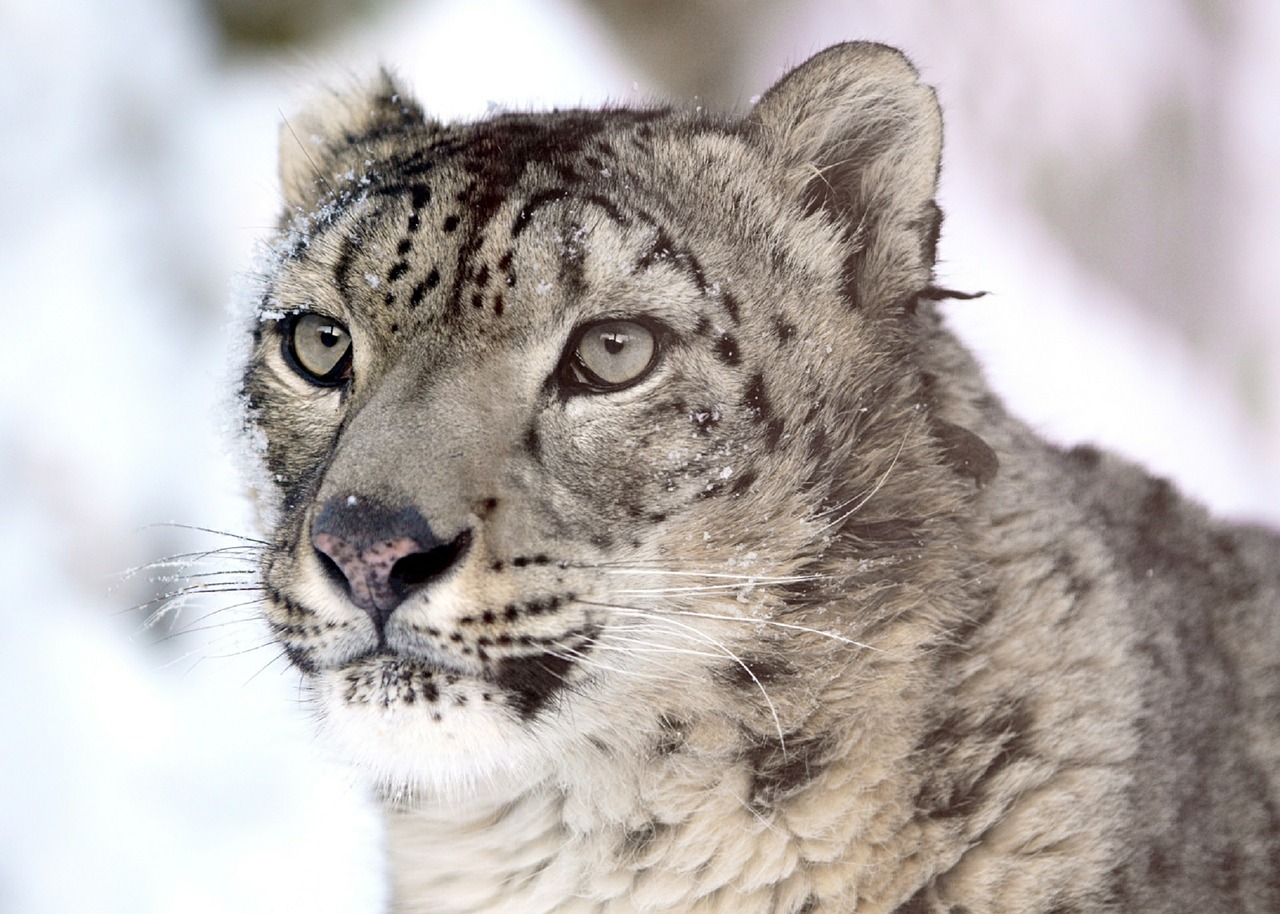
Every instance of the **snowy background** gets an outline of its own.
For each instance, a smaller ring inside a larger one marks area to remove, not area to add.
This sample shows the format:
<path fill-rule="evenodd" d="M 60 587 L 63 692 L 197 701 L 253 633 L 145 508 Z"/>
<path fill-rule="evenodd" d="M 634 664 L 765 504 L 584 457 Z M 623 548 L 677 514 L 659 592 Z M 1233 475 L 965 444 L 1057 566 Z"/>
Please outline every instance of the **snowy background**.
<path fill-rule="evenodd" d="M 438 116 L 477 116 L 493 105 L 527 107 L 666 98 L 741 109 L 792 64 L 841 38 L 875 38 L 906 48 L 941 94 L 947 122 L 941 283 L 992 294 L 951 310 L 1013 407 L 1058 441 L 1098 440 L 1155 466 L 1222 513 L 1280 523 L 1280 311 L 1271 300 L 1280 286 L 1280 108 L 1280 5 L 1261 0 L 1223 4 L 1190 0 L 954 3 L 725 0 L 500 0 L 362 3 L 369 11 L 298 43 L 262 47 L 227 41 L 209 0 L 0 0 L 0 311 L 11 347 L 0 365 L 0 551 L 6 576 L 0 615 L 0 912 L 368 913 L 379 909 L 378 826 L 358 787 L 313 744 L 291 676 L 235 591 L 180 611 L 175 628 L 144 628 L 149 601 L 173 586 L 163 570 L 123 573 L 169 555 L 237 544 L 186 526 L 253 535 L 224 440 L 231 287 L 275 213 L 275 129 L 308 86 L 394 64 Z M 235 586 L 238 564 L 227 560 L 199 581 Z"/>

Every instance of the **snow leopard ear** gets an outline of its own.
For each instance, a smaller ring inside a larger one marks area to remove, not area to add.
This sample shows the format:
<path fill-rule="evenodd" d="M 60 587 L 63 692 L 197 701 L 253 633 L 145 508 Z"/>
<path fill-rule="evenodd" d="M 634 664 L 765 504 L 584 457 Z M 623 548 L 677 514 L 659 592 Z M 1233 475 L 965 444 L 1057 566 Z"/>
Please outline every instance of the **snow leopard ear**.
<path fill-rule="evenodd" d="M 849 242 L 846 269 L 847 290 L 853 306 L 875 311 L 910 301 L 930 283 L 941 216 L 934 201 L 941 154 L 941 117 L 934 91 L 918 81 L 918 73 L 902 53 L 881 44 L 860 42 L 836 45 L 821 52 L 786 75 L 761 98 L 750 115 L 772 153 L 777 156 L 793 193 L 809 211 L 824 210 L 845 229 Z"/>
<path fill-rule="evenodd" d="M 388 71 L 382 70 L 376 78 L 354 90 L 330 91 L 316 98 L 296 116 L 287 119 L 281 127 L 279 137 L 279 168 L 281 188 L 288 211 L 313 209 L 324 196 L 362 177 L 380 140 L 424 124 L 426 120 L 423 110 Z"/>

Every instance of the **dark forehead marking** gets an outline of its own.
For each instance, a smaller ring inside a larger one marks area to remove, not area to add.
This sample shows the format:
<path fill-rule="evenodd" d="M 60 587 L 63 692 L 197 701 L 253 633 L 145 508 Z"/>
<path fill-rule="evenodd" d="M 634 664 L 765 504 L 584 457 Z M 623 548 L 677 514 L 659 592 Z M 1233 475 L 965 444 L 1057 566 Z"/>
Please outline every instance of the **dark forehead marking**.
<path fill-rule="evenodd" d="M 470 224 L 457 254 L 457 265 L 451 302 L 456 309 L 463 296 L 463 283 L 475 273 L 470 266 L 483 245 L 490 222 L 534 164 L 549 166 L 562 180 L 573 177 L 571 169 L 562 168 L 605 132 L 662 117 L 664 112 L 612 112 L 573 111 L 543 116 L 507 115 L 467 127 L 443 143 L 464 171 L 477 177 L 465 203 Z M 522 232 L 537 209 L 568 196 L 569 188 L 562 186 L 535 191 L 509 230 L 514 237 Z M 605 212 L 618 213 L 611 203 Z"/>
<path fill-rule="evenodd" d="M 636 271 L 644 271 L 650 269 L 658 262 L 675 263 L 685 270 L 698 288 L 699 293 L 705 295 L 709 289 L 701 263 L 692 252 L 676 243 L 666 230 L 655 222 L 656 233 L 652 244 L 636 263 Z M 728 311 L 732 319 L 737 323 L 736 304 Z"/>
<path fill-rule="evenodd" d="M 506 114 L 473 124 L 445 127 L 433 123 L 413 125 L 416 109 L 394 125 L 343 139 L 349 147 L 367 145 L 393 133 L 401 141 L 396 151 L 378 156 L 378 161 L 369 169 L 365 186 L 340 188 L 325 204 L 309 215 L 306 231 L 289 233 L 287 245 L 280 245 L 285 260 L 298 260 L 338 223 L 343 214 L 364 199 L 409 197 L 410 207 L 408 229 L 411 234 L 419 229 L 419 216 L 436 198 L 426 176 L 441 173 L 450 163 L 472 177 L 461 196 L 469 224 L 459 248 L 450 301 L 455 308 L 463 298 L 463 286 L 474 273 L 471 264 L 484 242 L 486 228 L 532 165 L 543 165 L 565 182 L 582 180 L 570 163 L 589 154 L 593 171 L 598 171 L 601 158 L 617 154 L 609 135 L 650 128 L 652 123 L 670 115 L 669 108 L 641 110 L 570 110 L 541 114 Z M 358 230 L 345 230 L 337 266 L 339 286 L 345 286 L 360 240 Z M 587 192 L 580 195 L 620 223 L 627 222 L 615 203 L 598 194 Z M 438 280 L 439 272 L 432 270 L 432 277 L 415 285 L 416 304 Z M 528 215 L 552 199 L 549 195 L 540 201 L 531 198 Z"/>
<path fill-rule="evenodd" d="M 533 217 L 538 211 L 546 206 L 565 199 L 569 196 L 569 192 L 564 186 L 540 191 L 532 195 L 519 212 L 513 221 L 510 230 L 511 238 L 519 237 L 529 225 Z"/>
<path fill-rule="evenodd" d="M 576 194 L 567 186 L 558 186 L 539 191 L 533 194 L 521 208 L 511 225 L 510 234 L 513 239 L 525 231 L 533 217 L 539 210 L 551 204 L 571 198 L 593 205 L 603 210 L 610 219 L 624 227 L 630 225 L 631 220 L 623 214 L 615 202 L 600 194 L 592 192 Z M 504 259 L 509 267 L 510 259 L 505 254 Z"/>

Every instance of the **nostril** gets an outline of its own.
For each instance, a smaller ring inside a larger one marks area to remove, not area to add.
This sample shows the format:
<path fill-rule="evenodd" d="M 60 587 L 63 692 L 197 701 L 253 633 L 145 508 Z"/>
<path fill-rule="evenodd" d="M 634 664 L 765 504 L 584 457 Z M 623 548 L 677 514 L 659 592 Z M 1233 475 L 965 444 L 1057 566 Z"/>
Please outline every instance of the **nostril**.
<path fill-rule="evenodd" d="M 336 561 L 317 545 L 315 551 L 318 563 L 324 573 L 340 590 L 349 587 L 346 574 Z"/>
<path fill-rule="evenodd" d="M 462 559 L 470 546 L 472 537 L 470 530 L 465 530 L 452 541 L 428 550 L 409 554 L 398 560 L 390 569 L 390 583 L 403 597 L 414 588 L 441 576 Z"/>
<path fill-rule="evenodd" d="M 334 584 L 347 592 L 352 602 L 369 613 L 379 629 L 413 589 L 446 572 L 469 549 L 471 534 L 466 530 L 448 542 L 441 542 L 424 517 L 412 506 L 392 508 L 372 498 L 362 496 L 340 495 L 328 499 L 312 521 L 311 540 L 318 563 Z"/>
<path fill-rule="evenodd" d="M 398 606 L 415 590 L 455 569 L 472 546 L 472 531 L 464 530 L 446 543 L 436 535 L 425 518 L 412 506 L 394 508 L 366 496 L 340 495 L 327 499 L 311 523 L 311 542 L 322 572 L 372 619 L 381 639 L 384 627 Z"/>

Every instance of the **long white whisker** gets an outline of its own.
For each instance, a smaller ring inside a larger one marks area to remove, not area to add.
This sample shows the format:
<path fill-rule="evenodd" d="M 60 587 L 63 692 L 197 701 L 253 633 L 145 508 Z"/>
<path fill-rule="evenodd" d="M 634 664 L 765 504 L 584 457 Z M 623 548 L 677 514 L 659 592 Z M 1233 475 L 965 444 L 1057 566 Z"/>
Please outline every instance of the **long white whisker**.
<path fill-rule="evenodd" d="M 871 500 L 881 489 L 898 463 L 912 429 L 908 428 L 899 443 L 898 449 L 889 465 L 880 476 L 874 486 L 851 507 L 843 514 L 818 529 L 819 534 L 844 523 L 847 519 L 855 514 Z"/>
<path fill-rule="evenodd" d="M 141 529 L 148 529 L 165 528 L 186 530 L 205 533 L 234 539 L 264 547 L 271 547 L 270 542 L 245 535 L 203 526 L 170 521 L 168 522 L 157 522 L 145 525 Z"/>
<path fill-rule="evenodd" d="M 779 739 L 780 745 L 785 752 L 785 737 L 777 711 L 767 691 L 748 664 L 729 648 L 718 640 L 693 626 L 665 616 L 656 616 L 647 614 L 640 610 L 608 604 L 585 602 L 589 605 L 597 606 L 626 614 L 632 614 L 649 618 L 667 625 L 677 626 L 696 639 L 713 647 L 723 656 L 727 657 L 739 666 L 756 685 L 770 711 Z"/>
<path fill-rule="evenodd" d="M 718 572 L 657 570 L 642 568 L 604 568 L 607 573 L 613 575 L 627 575 L 650 576 L 657 574 L 662 576 L 733 580 L 756 583 L 781 584 L 803 582 L 821 577 L 821 575 L 805 574 L 772 576 L 759 574 Z"/>

